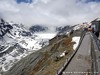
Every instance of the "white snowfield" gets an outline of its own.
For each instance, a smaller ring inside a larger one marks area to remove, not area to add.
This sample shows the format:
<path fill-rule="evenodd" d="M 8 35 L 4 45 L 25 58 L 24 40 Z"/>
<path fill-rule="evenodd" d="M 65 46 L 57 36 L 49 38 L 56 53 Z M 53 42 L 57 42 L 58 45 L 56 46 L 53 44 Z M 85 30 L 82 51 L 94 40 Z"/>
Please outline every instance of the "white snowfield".
<path fill-rule="evenodd" d="M 42 39 L 51 39 L 56 36 L 56 33 L 36 33 L 36 35 Z"/>
<path fill-rule="evenodd" d="M 57 34 L 45 34 L 41 35 L 43 34 L 38 35 L 40 34 L 37 34 L 33 35 L 34 40 L 33 38 L 32 40 L 32 36 L 31 38 L 29 37 L 22 37 L 21 35 L 20 39 L 16 39 L 18 38 L 16 37 L 13 38 L 17 40 L 16 41 L 20 44 L 19 45 L 26 49 L 26 51 L 25 49 L 23 53 L 19 53 L 18 49 L 15 48 L 13 51 L 8 54 L 6 54 L 1 57 L 0 58 L 0 64 L 1 72 L 4 71 L 2 72 L 7 71 L 15 64 L 13 63 L 15 63 L 19 61 L 19 60 L 33 52 L 38 50 L 42 48 L 42 44 L 44 41 L 46 45 L 50 44 L 48 42 L 48 40 L 52 38 Z M 10 45 L 3 51 L 2 52 L 6 51 L 9 47 L 10 46 L 12 45 Z M 8 42 L 10 43 L 14 41 L 10 41 L 10 38 Z"/>
<path fill-rule="evenodd" d="M 73 48 L 75 51 L 78 45 L 79 45 L 80 37 L 74 37 L 72 38 L 72 42 L 75 42 L 74 46 L 73 44 Z"/>

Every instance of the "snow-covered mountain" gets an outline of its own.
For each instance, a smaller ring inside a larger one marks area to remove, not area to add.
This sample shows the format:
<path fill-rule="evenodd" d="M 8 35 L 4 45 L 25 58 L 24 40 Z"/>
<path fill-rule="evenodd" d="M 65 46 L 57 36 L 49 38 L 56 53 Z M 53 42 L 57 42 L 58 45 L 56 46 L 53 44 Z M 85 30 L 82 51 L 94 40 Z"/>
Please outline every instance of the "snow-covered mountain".
<path fill-rule="evenodd" d="M 48 29 L 48 27 L 40 25 L 34 25 L 29 28 L 30 32 L 34 33 L 37 32 L 46 32 Z"/>
<path fill-rule="evenodd" d="M 18 46 L 19 44 L 22 48 L 29 49 L 35 49 L 35 51 L 38 47 L 39 48 L 38 46 L 37 48 L 33 45 L 36 44 L 34 45 L 39 44 L 40 40 L 41 41 L 40 39 L 42 38 L 40 38 L 36 35 L 34 35 L 30 32 L 27 30 L 26 29 L 22 24 L 17 24 L 5 22 L 3 21 L 0 26 L 1 26 L 0 29 L 0 33 L 1 33 L 0 37 L 1 35 L 0 39 L 1 37 L 0 42 L 1 46 L 4 46 L 10 44 L 10 45 L 18 43 Z"/>
<path fill-rule="evenodd" d="M 69 25 L 65 26 L 62 26 L 56 27 L 56 31 L 60 32 L 58 33 L 63 33 L 63 32 L 68 30 L 70 27 Z"/>
<path fill-rule="evenodd" d="M 56 35 L 54 34 L 50 34 L 48 37 L 47 34 L 35 34 L 34 32 L 34 34 L 25 28 L 24 25 L 20 24 L 16 24 L 12 22 L 10 23 L 6 22 L 2 19 L 1 18 L 0 27 L 0 74 L 2 74 L 2 72 L 9 70 L 13 65 L 13 64 L 17 62 L 21 59 L 29 54 L 42 48 L 43 46 L 48 45 L 48 40 L 54 37 Z"/>

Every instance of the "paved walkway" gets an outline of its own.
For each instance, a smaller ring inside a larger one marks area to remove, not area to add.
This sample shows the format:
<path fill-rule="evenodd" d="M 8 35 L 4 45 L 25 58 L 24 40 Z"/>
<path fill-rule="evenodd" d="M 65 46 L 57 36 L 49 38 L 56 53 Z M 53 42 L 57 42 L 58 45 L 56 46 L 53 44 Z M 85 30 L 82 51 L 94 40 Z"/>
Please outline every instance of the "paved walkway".
<path fill-rule="evenodd" d="M 90 53 L 91 47 L 91 43 L 90 45 L 91 42 L 89 33 L 86 33 L 86 34 L 78 50 L 78 51 L 68 66 L 63 73 L 63 75 L 91 75 L 91 64 L 92 66 L 91 61 L 91 57 Z"/>

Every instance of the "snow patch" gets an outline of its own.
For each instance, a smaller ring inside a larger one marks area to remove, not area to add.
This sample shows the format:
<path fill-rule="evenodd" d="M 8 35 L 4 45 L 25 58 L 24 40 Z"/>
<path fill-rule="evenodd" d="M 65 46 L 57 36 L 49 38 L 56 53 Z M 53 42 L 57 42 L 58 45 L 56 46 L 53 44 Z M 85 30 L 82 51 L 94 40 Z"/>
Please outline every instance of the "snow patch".
<path fill-rule="evenodd" d="M 36 33 L 36 35 L 42 39 L 51 39 L 56 36 L 56 33 Z"/>
<path fill-rule="evenodd" d="M 75 42 L 74 46 L 73 44 L 73 48 L 75 51 L 79 43 L 80 37 L 76 37 L 76 36 L 72 38 L 72 42 Z"/>

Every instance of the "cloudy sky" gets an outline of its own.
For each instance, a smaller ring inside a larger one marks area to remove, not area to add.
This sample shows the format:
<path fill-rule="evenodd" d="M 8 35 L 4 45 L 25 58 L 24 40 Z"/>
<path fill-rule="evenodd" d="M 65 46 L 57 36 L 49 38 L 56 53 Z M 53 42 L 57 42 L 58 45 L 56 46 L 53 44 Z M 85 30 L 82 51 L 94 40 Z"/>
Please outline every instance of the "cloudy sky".
<path fill-rule="evenodd" d="M 0 0 L 0 17 L 5 19 L 7 21 L 14 21 L 16 23 L 21 23 L 27 25 L 25 26 L 29 26 L 35 24 L 50 25 L 54 26 L 59 25 L 68 25 L 68 24 L 72 25 L 87 21 L 90 21 L 98 17 L 100 17 L 100 0 Z"/>

